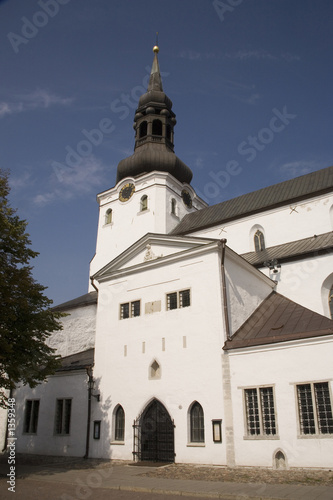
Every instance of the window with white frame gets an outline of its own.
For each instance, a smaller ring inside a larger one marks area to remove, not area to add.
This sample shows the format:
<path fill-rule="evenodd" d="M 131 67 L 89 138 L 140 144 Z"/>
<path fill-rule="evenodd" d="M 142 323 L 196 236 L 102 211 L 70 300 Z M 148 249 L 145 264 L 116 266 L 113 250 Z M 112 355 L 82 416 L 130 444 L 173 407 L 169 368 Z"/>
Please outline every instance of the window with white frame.
<path fill-rule="evenodd" d="M 24 421 L 23 430 L 24 433 L 35 434 L 37 433 L 38 419 L 39 411 L 39 407 L 40 401 L 38 400 L 26 400 L 25 407 Z"/>
<path fill-rule="evenodd" d="M 140 308 L 141 310 L 140 304 L 140 300 L 136 300 L 136 301 L 120 304 L 120 319 L 126 319 L 128 318 L 140 316 Z"/>
<path fill-rule="evenodd" d="M 254 388 L 244 389 L 244 396 L 246 419 L 246 432 L 247 436 L 275 436 L 277 432 L 274 399 L 273 387 L 260 387 L 258 388 Z"/>
<path fill-rule="evenodd" d="M 72 399 L 57 399 L 56 402 L 55 428 L 55 435 L 68 435 L 70 432 L 71 408 L 72 404 Z"/>
<path fill-rule="evenodd" d="M 333 421 L 331 400 L 329 386 L 328 382 L 319 382 L 315 383 L 300 384 L 296 386 L 297 390 L 298 411 L 299 417 L 300 431 L 301 435 L 326 434 L 333 434 Z"/>
<path fill-rule="evenodd" d="M 167 310 L 177 309 L 178 308 L 182 308 L 190 306 L 190 291 L 191 290 L 188 289 L 184 290 L 167 294 Z"/>

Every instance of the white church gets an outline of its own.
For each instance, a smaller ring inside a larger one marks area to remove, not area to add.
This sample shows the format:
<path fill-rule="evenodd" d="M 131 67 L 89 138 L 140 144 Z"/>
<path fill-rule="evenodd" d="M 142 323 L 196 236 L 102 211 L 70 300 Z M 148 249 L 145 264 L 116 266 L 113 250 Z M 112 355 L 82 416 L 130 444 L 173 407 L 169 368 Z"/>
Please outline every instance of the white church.
<path fill-rule="evenodd" d="M 154 47 L 154 58 L 147 92 L 141 96 L 134 118 L 135 138 L 134 154 L 118 163 L 116 185 L 97 195 L 99 214 L 96 254 L 91 262 L 89 293 L 53 308 L 68 314 L 63 320 L 63 330 L 52 335 L 48 342 L 62 357 L 62 369 L 34 389 L 21 385 L 14 392 L 17 413 L 16 451 L 23 453 L 95 457 L 125 460 L 281 468 L 302 467 L 332 468 L 333 445 L 332 391 L 333 387 L 333 166 L 211 206 L 199 198 L 191 185 L 192 171 L 174 154 L 174 127 L 176 123 L 171 100 L 163 91 L 158 60 L 158 47 Z"/>

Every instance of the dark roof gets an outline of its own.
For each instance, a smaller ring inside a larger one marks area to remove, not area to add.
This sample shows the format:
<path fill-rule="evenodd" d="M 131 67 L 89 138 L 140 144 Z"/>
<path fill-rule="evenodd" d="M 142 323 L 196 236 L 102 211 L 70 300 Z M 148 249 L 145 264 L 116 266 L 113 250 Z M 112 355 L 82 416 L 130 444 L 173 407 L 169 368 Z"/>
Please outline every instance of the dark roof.
<path fill-rule="evenodd" d="M 186 234 L 200 229 L 229 221 L 252 214 L 258 213 L 276 207 L 297 202 L 312 196 L 316 196 L 333 190 L 333 166 L 308 174 L 271 186 L 261 189 L 195 212 L 186 215 L 175 229 L 170 234 Z"/>
<path fill-rule="evenodd" d="M 311 237 L 291 242 L 270 247 L 262 251 L 255 251 L 242 254 L 242 257 L 246 259 L 249 263 L 255 266 L 261 266 L 264 262 L 276 259 L 280 263 L 284 260 L 296 259 L 299 256 L 304 256 L 307 254 L 314 254 L 312 253 L 321 254 L 331 252 L 333 247 L 333 231 L 319 235 L 315 235 Z"/>
<path fill-rule="evenodd" d="M 81 296 L 71 300 L 58 305 L 52 308 L 53 311 L 62 311 L 86 306 L 94 304 L 97 304 L 97 293 L 95 290 L 94 292 L 90 292 Z"/>
<path fill-rule="evenodd" d="M 90 348 L 90 349 L 61 358 L 61 367 L 56 372 L 67 371 L 80 370 L 93 366 L 94 362 L 94 348 Z"/>
<path fill-rule="evenodd" d="M 317 337 L 333 334 L 333 320 L 323 316 L 306 308 L 273 291 L 262 303 L 239 329 L 235 333 L 230 340 L 226 341 L 223 349 L 227 350 L 275 343 Z"/>

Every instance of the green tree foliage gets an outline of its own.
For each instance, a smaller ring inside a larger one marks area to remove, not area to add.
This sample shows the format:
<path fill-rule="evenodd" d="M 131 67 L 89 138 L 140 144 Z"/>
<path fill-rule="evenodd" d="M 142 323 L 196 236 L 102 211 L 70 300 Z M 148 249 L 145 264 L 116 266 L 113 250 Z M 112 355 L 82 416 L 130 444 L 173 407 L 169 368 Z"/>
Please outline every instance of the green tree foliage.
<path fill-rule="evenodd" d="M 21 382 L 33 387 L 44 380 L 48 375 L 52 374 L 59 365 L 59 357 L 54 354 L 55 350 L 46 345 L 46 341 L 52 331 L 63 329 L 59 320 L 62 314 L 54 312 L 49 308 L 52 303 L 42 292 L 46 289 L 33 279 L 30 260 L 35 258 L 39 253 L 31 250 L 29 236 L 26 232 L 27 222 L 18 217 L 15 210 L 10 207 L 8 200 L 9 189 L 8 182 L 8 174 L 0 170 L 0 406 L 5 406 L 6 397 L 4 389 L 14 388 L 16 383 Z"/>

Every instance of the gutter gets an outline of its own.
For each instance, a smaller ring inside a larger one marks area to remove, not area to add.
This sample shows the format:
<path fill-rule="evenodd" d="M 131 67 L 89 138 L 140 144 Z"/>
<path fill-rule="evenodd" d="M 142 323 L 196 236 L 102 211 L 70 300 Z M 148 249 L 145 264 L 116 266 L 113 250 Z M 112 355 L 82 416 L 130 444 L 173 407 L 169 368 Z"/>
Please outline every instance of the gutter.
<path fill-rule="evenodd" d="M 227 240 L 226 239 L 222 239 L 221 241 L 222 247 L 221 268 L 222 274 L 222 278 L 223 300 L 223 306 L 224 314 L 225 326 L 227 338 L 227 340 L 231 340 L 229 321 L 228 307 L 227 300 L 226 284 L 225 271 L 225 252 Z"/>

